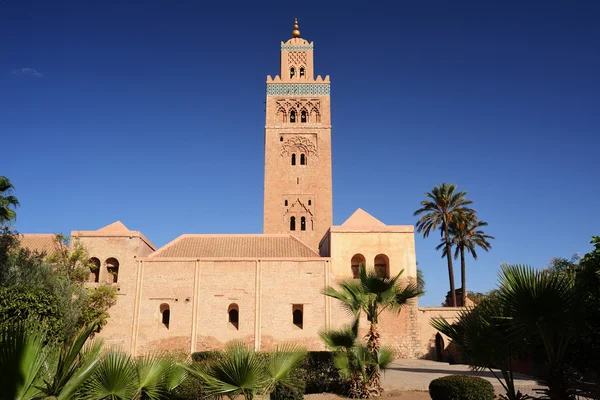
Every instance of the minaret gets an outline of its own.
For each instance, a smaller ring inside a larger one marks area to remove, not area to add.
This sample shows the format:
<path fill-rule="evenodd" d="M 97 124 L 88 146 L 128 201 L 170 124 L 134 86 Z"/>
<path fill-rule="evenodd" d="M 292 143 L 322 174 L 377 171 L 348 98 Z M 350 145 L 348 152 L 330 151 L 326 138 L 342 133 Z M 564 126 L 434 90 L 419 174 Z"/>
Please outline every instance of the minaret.
<path fill-rule="evenodd" d="M 319 242 L 332 224 L 332 180 L 331 157 L 330 88 L 329 76 L 314 78 L 313 55 L 313 43 L 301 38 L 298 23 L 296 18 L 291 39 L 281 43 L 281 57 L 280 74 L 274 78 L 267 77 L 265 141 L 264 226 L 264 233 L 291 233 L 318 252 Z"/>

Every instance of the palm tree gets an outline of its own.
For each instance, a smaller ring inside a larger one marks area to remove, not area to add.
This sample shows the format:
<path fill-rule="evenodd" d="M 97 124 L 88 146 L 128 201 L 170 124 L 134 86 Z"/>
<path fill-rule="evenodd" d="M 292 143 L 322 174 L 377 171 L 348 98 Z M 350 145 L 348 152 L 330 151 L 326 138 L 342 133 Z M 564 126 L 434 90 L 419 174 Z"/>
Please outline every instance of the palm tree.
<path fill-rule="evenodd" d="M 184 368 L 193 376 L 201 380 L 206 386 L 206 392 L 209 397 L 219 398 L 225 396 L 233 399 L 238 396 L 243 396 L 245 400 L 252 400 L 256 395 L 269 393 L 278 385 L 290 388 L 294 388 L 299 381 L 292 375 L 294 371 L 305 357 L 306 352 L 297 346 L 289 345 L 278 348 L 266 358 L 262 357 L 257 353 L 250 349 L 248 345 L 240 341 L 235 341 L 228 344 L 222 358 L 206 365 L 195 364 Z"/>
<path fill-rule="evenodd" d="M 14 210 L 18 205 L 19 207 L 19 202 L 16 197 L 12 194 L 14 191 L 14 187 L 8 178 L 4 176 L 0 176 L 0 226 L 4 226 L 4 224 L 16 220 L 16 213 Z"/>
<path fill-rule="evenodd" d="M 475 211 L 468 207 L 473 202 L 465 198 L 466 191 L 456 192 L 457 185 L 442 183 L 441 185 L 435 186 L 431 192 L 425 193 L 426 199 L 421 202 L 422 207 L 414 212 L 414 216 L 424 214 L 417 222 L 416 226 L 418 232 L 422 233 L 424 238 L 428 237 L 431 232 L 439 228 L 442 236 L 446 245 L 444 249 L 447 255 L 448 270 L 452 300 L 452 305 L 456 307 L 456 299 L 454 279 L 454 274 L 451 253 L 452 243 L 451 245 L 450 225 L 456 221 L 470 214 L 475 214 Z"/>
<path fill-rule="evenodd" d="M 461 275 L 462 297 L 462 305 L 465 306 L 467 297 L 466 280 L 466 269 L 465 250 L 472 255 L 473 259 L 477 261 L 477 257 L 476 247 L 479 247 L 487 252 L 491 249 L 491 245 L 487 240 L 495 237 L 486 234 L 479 228 L 489 225 L 485 222 L 477 220 L 476 214 L 468 214 L 463 218 L 455 222 L 450 225 L 449 230 L 451 237 L 451 245 L 455 245 L 454 259 L 458 259 L 459 254 L 461 259 Z M 446 242 L 443 238 L 435 250 L 444 249 L 442 257 L 444 257 L 452 251 L 445 250 Z"/>
<path fill-rule="evenodd" d="M 371 374 L 375 371 L 379 372 L 385 370 L 393 360 L 393 350 L 385 347 L 380 349 L 376 357 L 369 351 L 366 346 L 357 342 L 359 320 L 357 317 L 352 325 L 347 325 L 338 330 L 321 331 L 319 334 L 328 348 L 336 353 L 334 356 L 334 364 L 340 371 L 343 375 L 349 379 L 349 385 L 348 396 L 352 398 L 369 398 L 373 394 L 377 395 L 378 391 L 373 389 L 370 385 L 373 378 Z"/>
<path fill-rule="evenodd" d="M 482 301 L 476 308 L 461 313 L 456 324 L 452 325 L 441 318 L 432 322 L 434 327 L 451 338 L 472 367 L 479 369 L 495 365 L 501 370 L 504 380 L 503 385 L 510 400 L 519 398 L 519 393 L 515 393 L 512 372 L 512 360 L 519 355 L 525 355 L 535 359 L 540 351 L 547 368 L 544 380 L 548 388 L 543 391 L 548 399 L 574 400 L 577 390 L 588 390 L 589 386 L 576 381 L 581 377 L 569 365 L 569 361 L 580 332 L 585 328 L 585 296 L 574 286 L 572 278 L 561 274 L 549 274 L 529 267 L 517 265 L 503 265 L 499 277 L 499 291 Z"/>
<path fill-rule="evenodd" d="M 7 324 L 1 328 L 0 341 L 0 386 L 2 390 L 1 398 L 26 400 L 42 398 L 51 398 L 59 400 L 79 399 L 78 392 L 83 382 L 87 380 L 95 370 L 101 346 L 101 342 L 96 342 L 84 347 L 86 341 L 93 331 L 94 323 L 81 330 L 72 341 L 63 345 L 50 344 L 45 345 L 46 335 L 41 325 L 37 322 L 25 321 Z"/>
<path fill-rule="evenodd" d="M 339 289 L 329 286 L 322 293 L 328 296 L 335 298 L 341 301 L 344 308 L 357 317 L 364 312 L 371 325 L 366 336 L 366 348 L 377 360 L 380 347 L 380 335 L 378 331 L 378 318 L 383 311 L 388 310 L 399 313 L 401 309 L 410 299 L 418 297 L 421 293 L 416 283 L 409 283 L 403 286 L 398 281 L 404 270 L 393 278 L 380 277 L 374 269 L 367 272 L 364 264 L 359 264 L 359 279 L 351 279 L 342 281 L 339 285 Z M 371 376 L 371 388 L 377 392 L 381 392 L 380 375 L 376 368 L 368 374 Z"/>
<path fill-rule="evenodd" d="M 159 353 L 147 355 L 141 358 L 135 359 L 120 351 L 113 349 L 103 355 L 96 370 L 82 388 L 80 398 L 91 400 L 156 400 L 165 399 L 185 378 L 186 372 L 176 359 L 165 354 Z"/>

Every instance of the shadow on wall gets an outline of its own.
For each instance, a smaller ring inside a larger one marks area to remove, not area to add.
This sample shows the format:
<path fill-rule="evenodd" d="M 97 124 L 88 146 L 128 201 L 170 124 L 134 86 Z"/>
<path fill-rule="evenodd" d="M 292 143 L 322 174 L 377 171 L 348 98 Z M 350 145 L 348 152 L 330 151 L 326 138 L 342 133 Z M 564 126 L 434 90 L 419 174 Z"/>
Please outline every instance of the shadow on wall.
<path fill-rule="evenodd" d="M 439 331 L 435 336 L 429 340 L 428 347 L 422 358 L 425 359 L 442 362 L 446 362 L 449 364 L 463 364 L 463 359 L 457 347 L 451 341 L 448 345 Z"/>

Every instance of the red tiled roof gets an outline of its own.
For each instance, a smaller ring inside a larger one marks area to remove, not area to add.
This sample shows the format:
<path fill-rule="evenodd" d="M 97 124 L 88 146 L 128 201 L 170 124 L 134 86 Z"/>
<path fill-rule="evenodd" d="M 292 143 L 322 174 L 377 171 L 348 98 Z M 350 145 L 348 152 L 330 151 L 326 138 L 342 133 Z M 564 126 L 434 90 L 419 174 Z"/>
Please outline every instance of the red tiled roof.
<path fill-rule="evenodd" d="M 318 257 L 320 255 L 292 235 L 266 235 L 262 234 L 252 235 L 182 235 L 149 256 L 153 258 L 164 257 L 208 258 L 295 258 Z"/>
<path fill-rule="evenodd" d="M 54 234 L 22 234 L 19 235 L 21 247 L 26 248 L 32 251 L 43 252 L 49 254 L 57 250 L 57 245 Z"/>

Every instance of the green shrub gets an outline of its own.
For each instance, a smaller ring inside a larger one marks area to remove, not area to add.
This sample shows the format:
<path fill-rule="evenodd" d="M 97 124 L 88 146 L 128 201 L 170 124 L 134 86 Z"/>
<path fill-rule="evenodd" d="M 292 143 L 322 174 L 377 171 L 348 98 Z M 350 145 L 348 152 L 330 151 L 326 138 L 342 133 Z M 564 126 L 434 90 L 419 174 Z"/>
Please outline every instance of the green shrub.
<path fill-rule="evenodd" d="M 305 382 L 299 375 L 297 381 L 298 386 L 294 388 L 285 387 L 279 384 L 276 385 L 274 390 L 270 394 L 270 400 L 300 400 L 304 399 Z"/>
<path fill-rule="evenodd" d="M 333 360 L 334 353 L 327 351 L 310 351 L 307 356 L 301 372 L 305 375 L 302 377 L 306 384 L 305 394 L 322 393 L 332 393 L 346 395 L 348 387 L 347 379 L 343 377 L 339 371 L 335 366 Z"/>
<path fill-rule="evenodd" d="M 494 389 L 492 384 L 488 381 L 482 378 L 472 376 L 458 375 L 450 375 L 430 381 L 429 392 L 432 400 L 494 400 Z"/>
<path fill-rule="evenodd" d="M 197 352 L 193 352 L 191 357 L 194 362 L 216 361 L 221 359 L 223 356 L 221 351 L 201 351 Z"/>
<path fill-rule="evenodd" d="M 180 385 L 172 391 L 168 398 L 170 400 L 207 400 L 209 396 L 206 396 L 204 392 L 204 388 L 200 380 L 192 376 L 188 375 Z"/>

